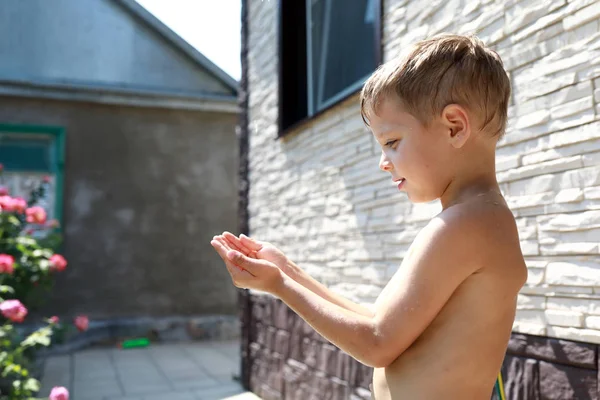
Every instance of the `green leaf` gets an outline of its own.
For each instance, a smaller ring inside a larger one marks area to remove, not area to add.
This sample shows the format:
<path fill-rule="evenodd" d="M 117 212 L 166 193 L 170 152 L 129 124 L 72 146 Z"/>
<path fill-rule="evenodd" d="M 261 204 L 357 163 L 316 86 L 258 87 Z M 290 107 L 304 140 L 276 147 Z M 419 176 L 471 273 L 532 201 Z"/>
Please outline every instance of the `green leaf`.
<path fill-rule="evenodd" d="M 49 269 L 50 267 L 50 261 L 45 259 L 41 259 L 38 264 L 40 269 L 43 271 L 45 271 Z"/>
<path fill-rule="evenodd" d="M 21 345 L 25 347 L 29 347 L 37 345 L 48 346 L 50 342 L 51 329 L 49 327 L 45 327 L 31 334 L 31 335 L 21 342 Z"/>
<path fill-rule="evenodd" d="M 13 294 L 15 293 L 14 289 L 10 286 L 6 285 L 0 285 L 0 293 L 9 293 Z"/>
<path fill-rule="evenodd" d="M 25 390 L 29 390 L 34 392 L 38 392 L 40 389 L 40 382 L 33 378 L 29 378 L 25 383 L 24 388 Z"/>
<path fill-rule="evenodd" d="M 4 369 L 2 373 L 2 376 L 5 377 L 7 376 L 18 367 L 20 370 L 20 366 L 13 364 L 8 364 Z"/>
<path fill-rule="evenodd" d="M 54 253 L 53 252 L 52 250 L 48 249 L 41 249 L 42 255 L 44 257 L 50 259 Z"/>
<path fill-rule="evenodd" d="M 19 226 L 21 224 L 19 220 L 16 216 L 12 215 L 9 215 L 7 219 L 10 224 L 15 226 Z"/>
<path fill-rule="evenodd" d="M 22 236 L 18 236 L 16 240 L 17 243 L 20 244 L 28 246 L 36 245 L 36 243 L 35 239 L 30 238 Z"/>
<path fill-rule="evenodd" d="M 17 250 L 23 254 L 24 255 L 29 255 L 30 251 L 29 250 L 25 245 L 18 243 L 16 245 Z"/>

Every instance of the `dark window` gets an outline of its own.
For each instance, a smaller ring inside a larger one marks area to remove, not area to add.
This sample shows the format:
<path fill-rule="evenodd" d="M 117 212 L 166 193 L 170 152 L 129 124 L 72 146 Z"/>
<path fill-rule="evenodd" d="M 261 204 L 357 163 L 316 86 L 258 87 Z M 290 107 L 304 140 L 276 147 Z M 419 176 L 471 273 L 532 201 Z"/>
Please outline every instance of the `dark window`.
<path fill-rule="evenodd" d="M 375 70 L 381 59 L 380 28 L 381 15 L 380 0 L 281 0 L 279 6 L 280 17 L 279 26 L 280 63 L 279 68 L 279 121 L 280 135 L 288 128 L 299 122 L 319 113 L 359 90 L 368 76 Z"/>
<path fill-rule="evenodd" d="M 32 171 L 45 172 L 52 171 L 55 162 L 54 157 L 52 138 L 44 135 L 34 135 L 28 136 L 24 134 L 10 134 L 0 133 L 0 161 L 7 171 Z"/>

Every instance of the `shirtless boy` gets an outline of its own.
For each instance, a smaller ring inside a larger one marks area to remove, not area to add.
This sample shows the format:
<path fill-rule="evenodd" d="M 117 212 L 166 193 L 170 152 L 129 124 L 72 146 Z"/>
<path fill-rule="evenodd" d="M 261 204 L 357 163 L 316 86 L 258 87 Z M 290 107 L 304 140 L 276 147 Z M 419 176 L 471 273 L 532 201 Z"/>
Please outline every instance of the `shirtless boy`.
<path fill-rule="evenodd" d="M 359 361 L 374 368 L 372 391 L 376 400 L 434 400 L 438 399 L 489 400 L 504 357 L 515 315 L 517 294 L 527 279 L 527 269 L 522 256 L 516 224 L 499 188 L 495 174 L 495 148 L 506 127 L 510 83 L 499 56 L 475 37 L 442 34 L 415 44 L 404 56 L 383 65 L 366 81 L 361 94 L 361 113 L 382 151 L 379 165 L 414 203 L 440 200 L 442 209 L 416 237 L 401 265 L 371 308 L 356 304 L 331 291 L 308 275 L 271 244 L 228 233 L 214 237 L 211 244 L 223 259 L 235 286 L 266 291 L 280 298 L 324 337 Z"/>

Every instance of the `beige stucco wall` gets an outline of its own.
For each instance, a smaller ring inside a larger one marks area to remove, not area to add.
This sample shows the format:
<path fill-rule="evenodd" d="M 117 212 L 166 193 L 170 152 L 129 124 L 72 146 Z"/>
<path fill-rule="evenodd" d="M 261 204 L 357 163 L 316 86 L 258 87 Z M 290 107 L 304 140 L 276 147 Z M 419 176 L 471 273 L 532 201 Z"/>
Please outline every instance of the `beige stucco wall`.
<path fill-rule="evenodd" d="M 47 304 L 40 314 L 65 317 L 85 313 L 93 320 L 141 317 L 236 315 L 236 290 L 221 260 L 209 244 L 212 236 L 237 227 L 237 141 L 235 132 L 238 116 L 234 114 L 119 106 L 74 102 L 0 97 L 0 123 L 60 127 L 66 132 L 64 176 L 63 211 L 64 247 L 61 251 L 69 262 L 67 269 L 56 277 L 56 285 Z"/>
<path fill-rule="evenodd" d="M 384 1 L 384 60 L 388 60 L 399 54 L 401 48 L 421 38 L 442 31 L 465 33 L 477 30 L 481 38 L 501 54 L 514 86 L 509 112 L 507 136 L 499 143 L 497 155 L 498 181 L 516 216 L 530 277 L 520 296 L 514 331 L 600 343 L 600 76 L 600 1 L 446 1 Z M 277 127 L 277 1 L 249 1 L 250 181 L 249 213 L 251 235 L 275 243 L 314 277 L 355 301 L 372 303 L 398 266 L 415 235 L 440 208 L 438 203 L 413 205 L 391 183 L 388 176 L 378 170 L 379 153 L 361 119 L 356 96 L 277 141 Z"/>

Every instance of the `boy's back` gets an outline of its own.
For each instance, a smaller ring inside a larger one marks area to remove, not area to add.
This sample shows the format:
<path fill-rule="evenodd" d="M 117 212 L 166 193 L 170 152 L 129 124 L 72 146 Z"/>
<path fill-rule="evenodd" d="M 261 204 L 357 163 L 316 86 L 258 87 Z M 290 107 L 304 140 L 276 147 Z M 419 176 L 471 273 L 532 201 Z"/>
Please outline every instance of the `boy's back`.
<path fill-rule="evenodd" d="M 473 273 L 459 285 L 433 320 L 411 345 L 394 361 L 388 367 L 375 369 L 373 379 L 373 393 L 376 400 L 401 399 L 419 400 L 448 399 L 490 400 L 490 392 L 498 373 L 510 335 L 515 313 L 517 293 L 526 279 L 527 270 L 522 258 L 517 231 L 512 214 L 499 193 L 492 192 L 449 207 L 433 220 L 417 237 L 401 267 L 377 300 L 376 308 L 383 307 L 393 291 L 397 290 L 411 273 L 420 273 L 412 271 L 411 261 L 430 246 L 435 246 L 435 225 L 454 223 L 471 231 L 463 235 L 457 234 L 449 238 L 449 245 L 454 244 L 459 252 L 466 252 L 464 260 L 475 260 L 482 265 L 473 265 Z M 448 262 L 433 265 L 428 273 L 444 275 L 443 269 L 454 269 L 454 262 L 461 262 L 462 258 L 449 257 Z"/>

